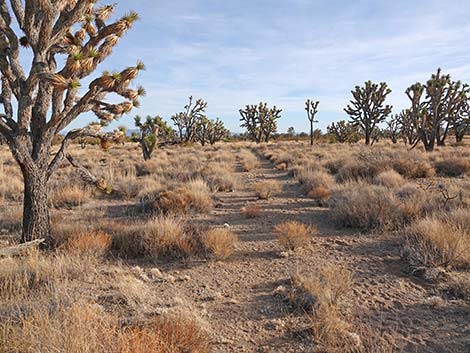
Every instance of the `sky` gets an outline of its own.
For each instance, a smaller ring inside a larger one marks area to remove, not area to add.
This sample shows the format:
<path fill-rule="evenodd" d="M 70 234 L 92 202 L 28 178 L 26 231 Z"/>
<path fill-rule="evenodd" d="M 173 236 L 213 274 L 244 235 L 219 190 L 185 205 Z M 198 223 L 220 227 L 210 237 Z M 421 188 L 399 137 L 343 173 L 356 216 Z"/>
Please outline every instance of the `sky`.
<path fill-rule="evenodd" d="M 120 70 L 142 59 L 147 67 L 135 82 L 147 89 L 147 95 L 141 99 L 141 106 L 115 124 L 133 126 L 133 115 L 159 115 L 168 119 L 175 113 L 182 110 L 190 95 L 208 102 L 207 115 L 211 118 L 220 117 L 231 131 L 240 133 L 238 110 L 246 105 L 263 101 L 283 109 L 282 117 L 278 123 L 278 131 L 284 132 L 292 125 L 297 132 L 308 131 L 308 122 L 303 102 L 308 98 L 320 101 L 317 126 L 324 129 L 330 122 L 348 118 L 343 110 L 350 100 L 352 89 L 370 79 L 376 82 L 386 81 L 392 90 L 388 100 L 396 113 L 409 105 L 404 91 L 409 85 L 418 81 L 425 82 L 439 66 L 454 79 L 470 82 L 470 2 L 465 0 L 271 0 L 138 0 L 134 1 L 117 1 L 116 17 L 135 9 L 142 19 L 123 37 L 110 58 L 98 70 Z M 83 125 L 90 117 L 82 116 L 74 125 Z"/>

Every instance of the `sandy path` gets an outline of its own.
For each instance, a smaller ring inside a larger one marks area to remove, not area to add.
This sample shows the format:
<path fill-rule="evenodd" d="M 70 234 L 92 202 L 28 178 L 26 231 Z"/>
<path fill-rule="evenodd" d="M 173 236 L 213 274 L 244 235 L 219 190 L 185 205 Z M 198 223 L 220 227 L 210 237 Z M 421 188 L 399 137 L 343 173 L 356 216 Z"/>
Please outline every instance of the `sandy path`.
<path fill-rule="evenodd" d="M 208 215 L 196 217 L 195 221 L 217 226 L 230 225 L 230 229 L 239 236 L 240 242 L 234 255 L 225 262 L 197 261 L 180 268 L 167 267 L 163 269 L 176 277 L 189 276 L 187 281 L 179 281 L 157 289 L 167 296 L 176 293 L 191 300 L 198 309 L 202 310 L 214 333 L 215 352 L 314 352 L 313 345 L 305 333 L 308 323 L 304 315 L 294 313 L 282 299 L 272 294 L 279 285 L 288 285 L 288 279 L 297 271 L 313 271 L 324 263 L 334 263 L 349 268 L 356 275 L 351 303 L 363 315 L 369 317 L 375 327 L 395 331 L 407 341 L 404 352 L 470 352 L 470 309 L 460 303 L 451 303 L 443 307 L 431 307 L 426 301 L 432 294 L 424 284 L 407 275 L 403 264 L 399 257 L 398 245 L 395 241 L 351 231 L 337 230 L 328 219 L 327 209 L 314 206 L 311 200 L 302 197 L 298 184 L 284 172 L 275 170 L 269 161 L 260 157 L 261 166 L 252 172 L 243 172 L 238 161 L 235 168 L 241 185 L 232 193 L 217 193 L 217 207 Z M 296 220 L 317 226 L 320 235 L 312 241 L 312 246 L 286 258 L 280 256 L 281 249 L 278 245 L 272 230 L 273 226 L 285 220 Z M 254 183 L 269 179 L 279 180 L 284 191 L 269 200 L 258 200 L 251 188 Z M 250 204 L 259 205 L 263 211 L 259 218 L 247 219 L 240 210 Z M 454 332 L 449 338 L 448 332 Z"/>

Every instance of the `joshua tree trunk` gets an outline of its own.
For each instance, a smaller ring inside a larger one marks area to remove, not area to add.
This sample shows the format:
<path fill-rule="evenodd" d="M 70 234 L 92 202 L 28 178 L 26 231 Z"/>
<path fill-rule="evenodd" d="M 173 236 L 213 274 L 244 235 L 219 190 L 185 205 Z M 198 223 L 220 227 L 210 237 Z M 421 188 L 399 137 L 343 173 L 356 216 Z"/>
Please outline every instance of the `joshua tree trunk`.
<path fill-rule="evenodd" d="M 313 121 L 310 121 L 310 145 L 313 146 L 314 142 L 314 135 L 313 137 L 314 133 L 313 126 Z"/>
<path fill-rule="evenodd" d="M 34 171 L 23 168 L 24 188 L 23 222 L 22 242 L 32 241 L 33 240 L 42 238 L 47 239 L 50 237 L 50 225 L 48 203 L 48 185 L 47 187 L 48 178 L 46 174 L 41 171 Z"/>
<path fill-rule="evenodd" d="M 366 145 L 370 145 L 371 143 L 371 136 L 370 136 L 371 134 L 369 129 L 367 127 L 365 130 L 365 143 Z"/>
<path fill-rule="evenodd" d="M 140 142 L 143 154 L 144 161 L 145 160 L 150 160 L 151 158 L 151 152 L 147 146 L 143 138 L 142 138 Z"/>

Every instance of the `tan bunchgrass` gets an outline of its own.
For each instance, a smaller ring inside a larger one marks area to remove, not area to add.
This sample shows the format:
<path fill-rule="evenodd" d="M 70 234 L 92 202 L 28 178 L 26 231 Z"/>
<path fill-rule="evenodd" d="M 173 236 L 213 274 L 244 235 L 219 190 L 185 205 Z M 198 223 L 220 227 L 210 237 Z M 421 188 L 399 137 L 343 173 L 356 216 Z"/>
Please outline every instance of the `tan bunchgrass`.
<path fill-rule="evenodd" d="M 282 190 L 281 185 L 278 180 L 264 180 L 266 181 L 261 181 L 257 183 L 254 185 L 254 189 L 258 198 L 263 199 L 269 199 L 274 195 L 278 193 Z"/>
<path fill-rule="evenodd" d="M 211 254 L 218 259 L 224 260 L 231 256 L 235 250 L 235 246 L 238 241 L 238 237 L 231 231 L 225 228 L 215 228 L 206 232 L 203 236 L 202 241 L 204 245 Z"/>
<path fill-rule="evenodd" d="M 306 246 L 310 241 L 310 237 L 314 236 L 318 234 L 318 230 L 313 226 L 308 226 L 302 223 L 295 221 L 289 221 L 278 224 L 274 229 L 277 234 L 279 244 L 283 247 L 288 250 L 294 250 L 301 247 Z"/>
<path fill-rule="evenodd" d="M 143 230 L 143 246 L 147 255 L 154 257 L 170 257 L 174 258 L 187 257 L 193 253 L 194 249 L 193 245 L 184 230 L 184 225 L 181 219 L 171 216 L 158 216 L 147 222 Z"/>
<path fill-rule="evenodd" d="M 414 266 L 437 267 L 466 267 L 470 266 L 470 221 L 467 217 L 467 224 L 459 224 L 450 218 L 444 217 L 430 216 L 417 221 L 411 225 L 404 231 L 405 235 L 404 257 Z"/>
<path fill-rule="evenodd" d="M 64 207 L 68 208 L 75 207 L 79 206 L 86 202 L 90 199 L 90 192 L 86 189 L 83 188 L 76 185 L 72 185 L 70 186 L 65 186 L 59 189 L 52 194 L 50 201 L 55 207 L 60 208 Z"/>
<path fill-rule="evenodd" d="M 108 234 L 104 232 L 100 231 L 91 231 L 85 233 L 77 234 L 70 237 L 66 242 L 65 247 L 67 251 L 76 253 L 84 255 L 97 256 L 97 257 L 102 256 L 110 250 L 112 242 L 112 237 Z"/>

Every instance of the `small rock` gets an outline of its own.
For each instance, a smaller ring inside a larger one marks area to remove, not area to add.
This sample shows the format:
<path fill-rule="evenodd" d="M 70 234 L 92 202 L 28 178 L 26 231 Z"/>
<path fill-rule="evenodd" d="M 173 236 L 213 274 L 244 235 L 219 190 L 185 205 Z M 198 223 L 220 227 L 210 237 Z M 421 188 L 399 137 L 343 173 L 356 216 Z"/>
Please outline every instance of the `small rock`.
<path fill-rule="evenodd" d="M 150 268 L 150 272 L 153 277 L 157 277 L 158 278 L 162 277 L 162 275 L 161 271 L 157 268 L 156 267 L 151 269 Z"/>
<path fill-rule="evenodd" d="M 172 283 L 174 283 L 176 279 L 175 277 L 171 275 L 167 275 L 166 280 Z"/>
<path fill-rule="evenodd" d="M 227 228 L 231 228 L 231 226 L 227 223 L 226 222 L 223 226 L 223 227 L 229 229 Z"/>
<path fill-rule="evenodd" d="M 290 255 L 290 253 L 286 251 L 284 251 L 280 253 L 280 257 L 284 258 L 288 258 Z"/>
<path fill-rule="evenodd" d="M 287 291 L 286 287 L 285 287 L 281 285 L 279 286 L 275 289 L 273 293 L 275 294 L 273 295 L 278 295 L 283 296 L 285 295 Z"/>

